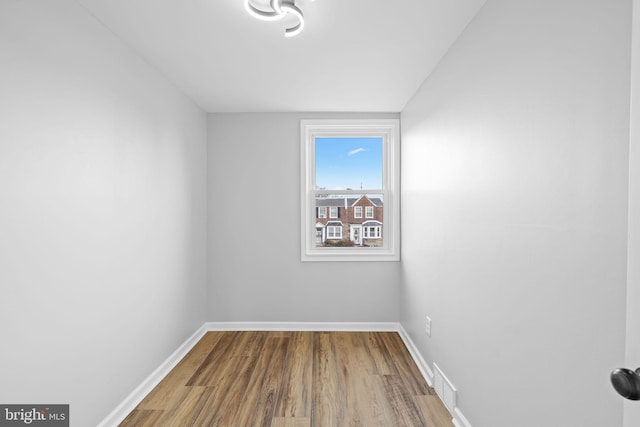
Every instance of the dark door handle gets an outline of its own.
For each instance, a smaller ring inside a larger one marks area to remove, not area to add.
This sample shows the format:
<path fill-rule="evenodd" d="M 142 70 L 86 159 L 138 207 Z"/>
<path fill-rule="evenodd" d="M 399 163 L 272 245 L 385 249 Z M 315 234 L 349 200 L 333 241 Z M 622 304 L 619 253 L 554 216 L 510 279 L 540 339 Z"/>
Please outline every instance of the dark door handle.
<path fill-rule="evenodd" d="M 614 370 L 613 370 L 610 376 L 612 384 L 616 391 L 623 397 L 630 400 L 640 400 L 640 367 L 634 371 L 624 368 L 619 368 Z"/>

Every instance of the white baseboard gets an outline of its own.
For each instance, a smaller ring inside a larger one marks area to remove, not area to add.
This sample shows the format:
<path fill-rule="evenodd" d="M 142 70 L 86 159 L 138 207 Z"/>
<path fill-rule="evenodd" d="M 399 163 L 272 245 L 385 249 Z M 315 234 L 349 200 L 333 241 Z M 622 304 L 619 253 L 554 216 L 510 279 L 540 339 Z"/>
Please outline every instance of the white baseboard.
<path fill-rule="evenodd" d="M 135 389 L 105 418 L 99 423 L 97 427 L 115 427 L 125 419 L 135 408 L 153 389 L 186 355 L 204 335 L 207 331 L 203 325 L 192 335 Z"/>
<path fill-rule="evenodd" d="M 414 343 L 402 325 L 400 323 L 398 330 L 398 332 L 408 350 L 426 381 L 430 387 L 433 387 L 434 374 L 424 359 Z"/>
<path fill-rule="evenodd" d="M 434 383 L 434 373 L 422 356 L 417 347 L 407 332 L 401 324 L 399 324 L 398 331 L 406 346 L 415 362 L 429 386 L 433 387 Z M 452 416 L 452 421 L 455 427 L 472 427 L 468 420 L 464 416 L 458 407 L 456 406 L 451 414 Z"/>
<path fill-rule="evenodd" d="M 399 329 L 399 323 L 389 322 L 207 322 L 204 326 L 207 331 L 319 331 L 336 332 L 340 331 L 361 332 L 397 332 Z"/>
<path fill-rule="evenodd" d="M 453 423 L 455 427 L 472 427 L 468 420 L 464 417 L 460 410 L 456 407 L 454 410 L 453 419 Z"/>

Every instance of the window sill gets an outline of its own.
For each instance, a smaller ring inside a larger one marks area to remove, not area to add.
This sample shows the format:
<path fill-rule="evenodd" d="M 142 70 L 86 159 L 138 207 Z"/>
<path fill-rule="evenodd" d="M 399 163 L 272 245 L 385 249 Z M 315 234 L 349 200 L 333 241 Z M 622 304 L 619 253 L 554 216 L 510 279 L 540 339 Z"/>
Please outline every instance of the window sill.
<path fill-rule="evenodd" d="M 329 248 L 325 249 L 313 249 L 303 252 L 301 261 L 304 262 L 378 262 L 399 262 L 401 258 L 397 250 L 395 254 L 390 249 L 373 248 Z"/>

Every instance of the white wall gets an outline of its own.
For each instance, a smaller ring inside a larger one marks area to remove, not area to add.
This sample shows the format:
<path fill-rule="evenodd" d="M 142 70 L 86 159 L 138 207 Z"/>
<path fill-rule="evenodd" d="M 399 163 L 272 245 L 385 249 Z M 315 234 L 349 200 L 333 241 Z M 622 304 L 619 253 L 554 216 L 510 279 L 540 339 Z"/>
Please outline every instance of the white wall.
<path fill-rule="evenodd" d="M 538 427 L 544 425 L 589 427 L 622 425 L 622 403 L 609 384 L 608 373 L 623 361 L 624 354 L 629 93 L 630 0 L 489 0 L 402 113 L 402 142 L 403 282 L 401 304 L 401 321 L 429 363 L 436 362 L 459 390 L 459 408 L 474 427 Z M 424 315 L 432 316 L 432 338 L 424 335 Z"/>
<path fill-rule="evenodd" d="M 631 108 L 629 168 L 629 227 L 627 293 L 626 355 L 626 367 L 634 370 L 640 367 L 640 299 L 640 114 L 637 113 L 640 109 L 640 0 L 633 0 L 633 25 L 631 83 Z M 624 427 L 634 427 L 640 425 L 640 402 L 626 400 L 624 408 Z"/>
<path fill-rule="evenodd" d="M 72 0 L 3 0 L 0 4 L 0 308 L 0 403 L 70 403 L 72 426 L 94 426 L 204 322 L 206 283 L 206 115 L 176 90 Z"/>
<path fill-rule="evenodd" d="M 314 118 L 397 118 L 398 114 L 363 115 L 277 114 L 268 114 L 210 114 L 208 127 L 209 221 L 209 286 L 208 319 L 212 321 L 267 321 L 386 322 L 399 320 L 398 308 L 399 262 L 343 262 L 300 262 L 300 120 Z"/>

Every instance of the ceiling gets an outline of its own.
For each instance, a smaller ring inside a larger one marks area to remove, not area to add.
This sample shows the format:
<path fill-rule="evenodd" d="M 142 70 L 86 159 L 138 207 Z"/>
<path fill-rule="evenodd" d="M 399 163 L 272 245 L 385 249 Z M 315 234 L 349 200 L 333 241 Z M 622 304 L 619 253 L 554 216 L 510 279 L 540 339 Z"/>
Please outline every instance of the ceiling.
<path fill-rule="evenodd" d="M 295 0 L 305 13 L 305 30 L 293 38 L 284 38 L 285 21 L 269 22 L 256 20 L 245 11 L 242 0 L 78 0 L 97 18 L 207 112 L 297 112 L 301 111 L 328 112 L 400 112 L 405 105 L 486 0 Z M 253 0 L 256 5 L 267 0 Z"/>

